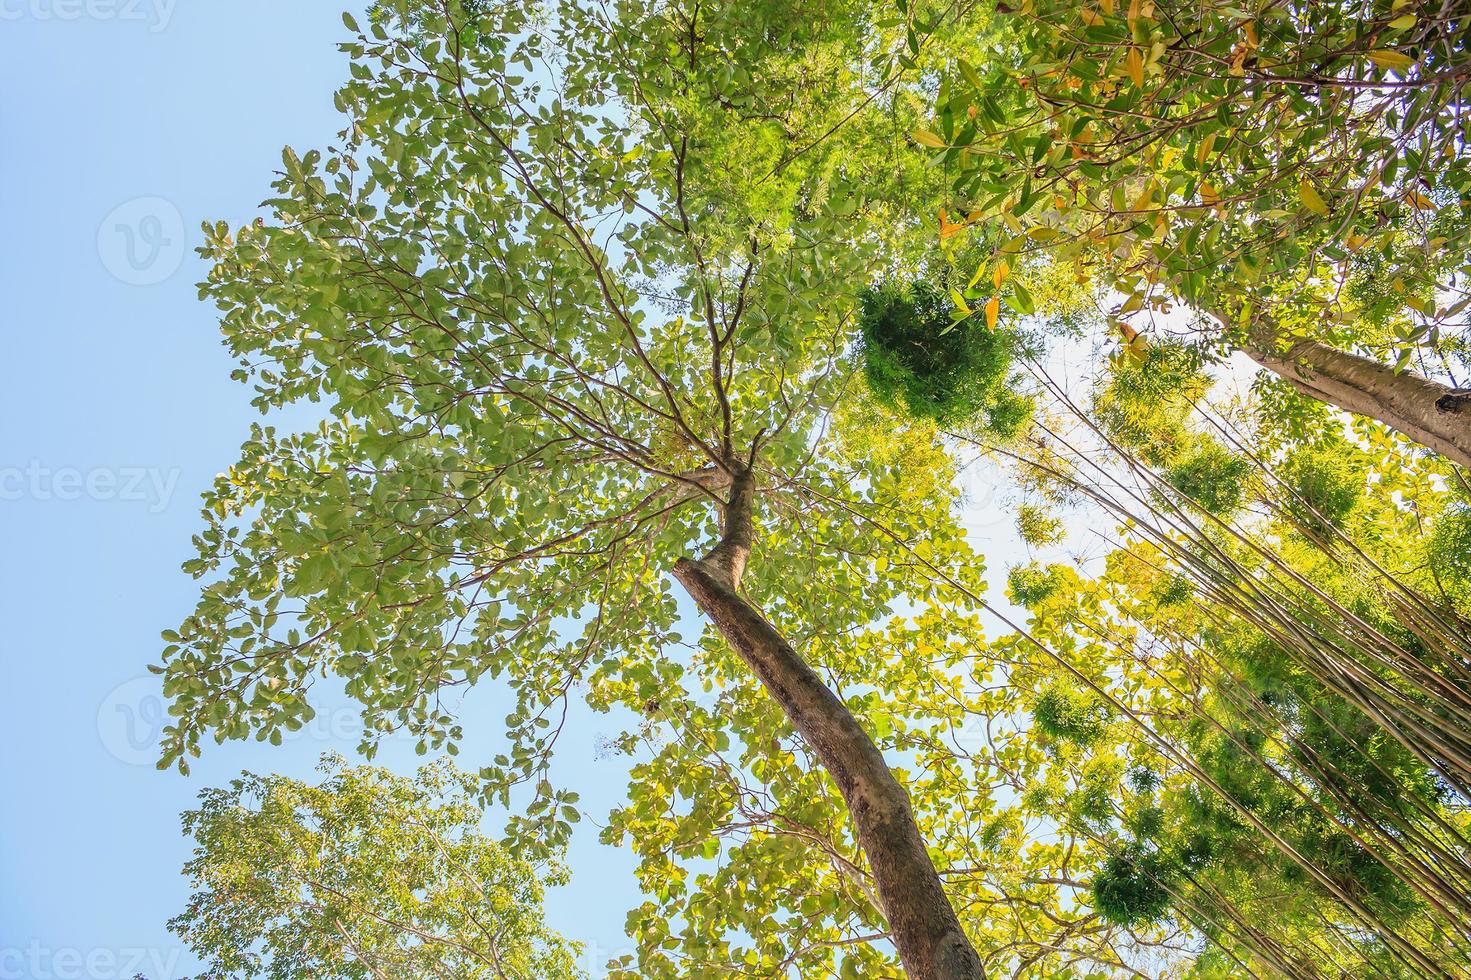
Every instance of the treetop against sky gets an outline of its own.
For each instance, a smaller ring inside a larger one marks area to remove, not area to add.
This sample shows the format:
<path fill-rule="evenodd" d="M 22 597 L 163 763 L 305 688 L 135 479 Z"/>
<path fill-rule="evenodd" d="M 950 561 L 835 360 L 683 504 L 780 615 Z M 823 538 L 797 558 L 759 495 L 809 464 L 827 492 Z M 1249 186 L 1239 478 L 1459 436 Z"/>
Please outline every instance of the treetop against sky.
<path fill-rule="evenodd" d="M 423 753 L 459 754 L 459 693 L 494 679 L 514 693 L 504 753 L 471 765 L 480 799 L 513 808 L 506 834 L 518 861 L 554 860 L 581 816 L 576 792 L 547 778 L 570 698 L 644 718 L 614 744 L 640 760 L 602 839 L 634 845 L 645 900 L 627 920 L 638 948 L 616 975 L 905 975 L 926 980 L 1067 970 L 1316 976 L 1314 963 L 1418 977 L 1463 964 L 1468 934 L 1464 800 L 1471 778 L 1463 566 L 1435 561 L 1461 528 L 1467 428 L 1454 378 L 1463 238 L 1459 105 L 1464 17 L 1408 3 L 1356 13 L 1327 7 L 1062 9 L 812 3 L 384 4 L 348 26 L 351 79 L 335 97 L 346 126 L 328 146 L 286 151 L 262 220 L 207 225 L 203 287 L 264 420 L 210 490 L 190 572 L 202 583 L 198 608 L 167 634 L 161 671 L 172 712 L 161 765 L 186 769 L 206 738 L 279 740 L 313 718 L 313 685 L 332 676 L 363 706 L 364 745 L 407 731 Z M 1010 593 L 1032 616 L 988 641 L 985 563 L 965 531 L 957 474 L 977 453 L 1009 468 L 1029 545 L 1057 544 L 1061 517 L 1097 522 L 1102 562 L 1013 570 Z M 1277 377 L 1234 404 L 1212 393 L 1223 358 L 1238 349 Z M 1049 374 L 1048 347 L 1097 354 L 1074 384 Z M 1181 333 L 1141 321 L 1180 302 L 1199 313 Z M 1280 925 L 1257 921 L 1274 888 L 1301 892 Z M 319 405 L 316 427 L 281 429 L 270 413 Z M 952 733 L 979 717 L 986 745 L 958 746 Z"/>

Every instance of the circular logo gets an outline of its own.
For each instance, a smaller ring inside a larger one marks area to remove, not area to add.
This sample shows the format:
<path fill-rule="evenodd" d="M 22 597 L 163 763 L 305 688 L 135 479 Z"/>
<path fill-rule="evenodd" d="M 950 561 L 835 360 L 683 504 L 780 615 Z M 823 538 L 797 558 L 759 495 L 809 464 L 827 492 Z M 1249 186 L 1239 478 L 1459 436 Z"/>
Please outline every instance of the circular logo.
<path fill-rule="evenodd" d="M 109 754 L 125 764 L 139 766 L 153 766 L 159 757 L 161 738 L 168 716 L 157 678 L 150 675 L 132 679 L 118 686 L 104 700 L 98 709 L 97 726 L 100 741 Z"/>
<path fill-rule="evenodd" d="M 98 252 L 104 266 L 116 279 L 130 285 L 144 286 L 157 284 L 167 279 L 181 267 L 184 255 L 185 235 L 182 215 L 173 203 L 161 197 L 139 197 L 118 205 L 103 221 L 98 231 Z"/>

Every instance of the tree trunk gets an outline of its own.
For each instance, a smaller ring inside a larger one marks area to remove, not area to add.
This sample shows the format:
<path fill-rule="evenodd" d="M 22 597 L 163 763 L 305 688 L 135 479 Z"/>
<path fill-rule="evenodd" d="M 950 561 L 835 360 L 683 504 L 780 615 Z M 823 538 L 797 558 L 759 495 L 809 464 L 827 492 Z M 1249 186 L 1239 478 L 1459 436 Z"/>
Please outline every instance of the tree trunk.
<path fill-rule="evenodd" d="M 977 980 L 985 975 L 978 956 L 970 944 L 943 889 L 913 815 L 908 795 L 892 774 L 881 753 L 854 716 L 756 608 L 736 591 L 753 541 L 752 510 L 754 487 L 750 470 L 736 471 L 722 518 L 722 540 L 703 560 L 680 560 L 673 574 L 754 673 L 835 781 L 854 820 L 858 841 L 867 857 L 890 933 L 910 980 Z"/>
<path fill-rule="evenodd" d="M 1352 413 L 1377 420 L 1462 466 L 1471 467 L 1471 391 L 1457 390 L 1408 371 L 1397 373 L 1379 362 L 1306 339 L 1289 339 L 1285 345 L 1270 327 L 1257 326 L 1240 342 L 1240 349 L 1260 365 L 1282 377 L 1300 393 Z"/>

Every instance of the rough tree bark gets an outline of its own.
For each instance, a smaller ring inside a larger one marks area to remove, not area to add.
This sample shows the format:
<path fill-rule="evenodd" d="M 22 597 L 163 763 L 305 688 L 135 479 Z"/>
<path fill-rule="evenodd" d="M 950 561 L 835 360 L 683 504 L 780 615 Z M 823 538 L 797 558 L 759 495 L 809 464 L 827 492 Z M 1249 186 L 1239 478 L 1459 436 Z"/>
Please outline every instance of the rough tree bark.
<path fill-rule="evenodd" d="M 752 515 L 755 487 L 750 468 L 733 469 L 728 501 L 723 509 L 720 542 L 701 560 L 681 559 L 673 574 L 754 673 L 834 779 L 853 818 L 858 841 L 868 859 L 889 931 L 910 980 L 974 980 L 986 976 L 979 958 L 969 942 L 948 899 L 916 823 L 908 796 L 891 772 L 881 753 L 851 712 L 754 606 L 739 595 L 739 583 L 755 538 Z"/>
<path fill-rule="evenodd" d="M 1240 341 L 1239 348 L 1263 367 L 1280 376 L 1302 394 L 1344 410 L 1379 421 L 1462 466 L 1471 467 L 1471 391 L 1455 389 L 1408 371 L 1398 373 L 1375 360 L 1342 351 L 1310 339 L 1280 338 L 1270 324 L 1260 322 Z"/>

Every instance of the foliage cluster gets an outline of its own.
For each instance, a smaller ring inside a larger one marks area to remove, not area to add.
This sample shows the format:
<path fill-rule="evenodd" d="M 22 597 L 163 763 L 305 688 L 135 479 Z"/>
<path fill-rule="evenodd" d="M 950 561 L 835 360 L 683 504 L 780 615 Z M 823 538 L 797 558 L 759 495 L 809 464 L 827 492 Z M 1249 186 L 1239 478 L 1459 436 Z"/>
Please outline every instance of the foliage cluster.
<path fill-rule="evenodd" d="M 883 402 L 944 426 L 975 422 L 1000 437 L 1011 437 L 1023 428 L 1032 413 L 1032 400 L 1017 391 L 1015 368 L 1019 339 L 1014 330 L 987 328 L 976 315 L 955 319 L 947 291 L 932 282 L 921 280 L 905 284 L 891 283 L 865 292 L 861 298 L 862 353 L 868 386 Z"/>

